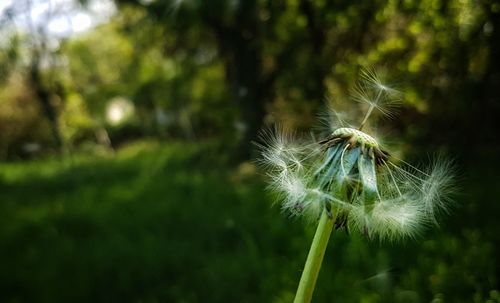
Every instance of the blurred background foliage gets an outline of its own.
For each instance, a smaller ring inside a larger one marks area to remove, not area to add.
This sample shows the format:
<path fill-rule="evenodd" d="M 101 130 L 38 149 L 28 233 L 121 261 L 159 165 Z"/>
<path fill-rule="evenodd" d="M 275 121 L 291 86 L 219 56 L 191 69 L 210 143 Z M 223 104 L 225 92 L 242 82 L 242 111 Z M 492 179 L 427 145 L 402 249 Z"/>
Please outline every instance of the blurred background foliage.
<path fill-rule="evenodd" d="M 362 67 L 375 67 L 403 92 L 403 103 L 396 118 L 372 124 L 403 156 L 421 163 L 437 152 L 456 160 L 459 178 L 457 204 L 438 229 L 429 229 L 418 239 L 403 243 L 372 243 L 360 236 L 334 233 L 313 300 L 321 302 L 500 302 L 497 257 L 500 252 L 498 115 L 500 111 L 500 3 L 492 0 L 356 1 L 298 0 L 117 0 L 113 2 L 85 0 L 8 0 L 0 8 L 0 302 L 291 302 L 315 227 L 283 216 L 265 191 L 265 175 L 250 161 L 257 156 L 252 144 L 262 126 L 276 122 L 308 132 L 327 103 L 354 116 L 362 109 L 348 97 Z M 82 31 L 69 29 L 61 35 L 62 25 L 75 24 L 83 14 L 94 21 Z"/>

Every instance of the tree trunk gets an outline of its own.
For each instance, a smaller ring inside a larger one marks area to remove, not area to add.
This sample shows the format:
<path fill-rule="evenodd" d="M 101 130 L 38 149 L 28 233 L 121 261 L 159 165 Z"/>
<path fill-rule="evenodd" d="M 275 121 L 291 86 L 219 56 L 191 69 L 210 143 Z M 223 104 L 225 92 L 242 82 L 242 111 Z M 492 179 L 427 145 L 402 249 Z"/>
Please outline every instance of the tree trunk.
<path fill-rule="evenodd" d="M 259 34 L 256 1 L 245 1 L 240 4 L 233 24 L 226 26 L 217 19 L 208 17 L 208 22 L 215 31 L 218 42 L 218 47 L 225 60 L 226 81 L 231 96 L 240 107 L 240 119 L 241 125 L 237 126 L 237 131 L 241 131 L 241 141 L 238 147 L 238 158 L 247 159 L 251 157 L 253 142 L 257 139 L 265 114 L 265 104 L 269 98 L 269 85 L 263 81 L 262 72 L 262 56 L 258 38 Z"/>
<path fill-rule="evenodd" d="M 58 119 L 57 110 L 51 102 L 52 92 L 43 84 L 40 72 L 41 69 L 40 64 L 40 54 L 35 51 L 32 55 L 29 74 L 31 84 L 39 102 L 41 106 L 43 114 L 47 119 L 49 123 L 51 131 L 55 146 L 58 152 L 63 153 L 63 142 L 62 138 Z"/>

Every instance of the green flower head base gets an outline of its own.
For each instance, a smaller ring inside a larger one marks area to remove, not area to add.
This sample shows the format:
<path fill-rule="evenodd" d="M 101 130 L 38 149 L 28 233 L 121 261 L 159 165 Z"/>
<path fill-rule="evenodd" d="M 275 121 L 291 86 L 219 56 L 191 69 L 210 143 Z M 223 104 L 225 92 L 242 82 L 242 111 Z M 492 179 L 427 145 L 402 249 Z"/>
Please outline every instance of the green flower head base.
<path fill-rule="evenodd" d="M 418 169 L 408 164 L 401 167 L 395 164 L 387 152 L 383 150 L 376 139 L 358 129 L 350 127 L 338 127 L 327 138 L 319 142 L 302 140 L 283 130 L 278 128 L 263 134 L 262 156 L 261 160 L 270 176 L 270 189 L 278 194 L 284 211 L 295 216 L 303 216 L 316 221 L 325 209 L 335 220 L 335 227 L 361 232 L 371 238 L 377 236 L 382 239 L 397 239 L 416 236 L 423 226 L 437 223 L 436 216 L 447 209 L 448 197 L 452 190 L 453 177 L 450 163 L 439 158 L 428 169 Z"/>

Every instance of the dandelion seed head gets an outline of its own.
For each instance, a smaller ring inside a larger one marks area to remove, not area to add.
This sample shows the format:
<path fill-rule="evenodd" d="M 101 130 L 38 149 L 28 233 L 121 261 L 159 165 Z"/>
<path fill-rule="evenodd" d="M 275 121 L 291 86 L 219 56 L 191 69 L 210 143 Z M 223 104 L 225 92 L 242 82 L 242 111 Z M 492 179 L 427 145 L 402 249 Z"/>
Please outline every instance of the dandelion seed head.
<path fill-rule="evenodd" d="M 310 199 L 309 201 L 308 195 L 310 191 L 307 187 L 306 181 L 303 177 L 293 174 L 288 174 L 283 178 L 275 182 L 275 186 L 282 194 L 282 207 L 283 211 L 290 213 L 292 215 L 299 215 L 303 213 L 305 209 L 311 208 Z"/>
<path fill-rule="evenodd" d="M 448 212 L 451 200 L 450 197 L 452 197 L 455 191 L 454 182 L 455 184 L 455 178 L 453 172 L 452 162 L 442 159 L 436 159 L 430 169 L 426 179 L 422 182 L 422 186 L 421 190 L 422 194 L 422 201 L 424 202 L 426 211 L 434 223 L 437 224 L 437 216 L 441 213 L 446 213 Z"/>
<path fill-rule="evenodd" d="M 448 211 L 454 182 L 452 166 L 448 161 L 438 158 L 429 169 L 420 169 L 396 158 L 383 149 L 378 138 L 361 130 L 372 110 L 376 109 L 388 115 L 393 97 L 398 93 L 382 81 L 379 75 L 373 71 L 366 71 L 362 74 L 363 81 L 358 90 L 358 99 L 370 106 L 359 128 L 346 124 L 337 112 L 331 109 L 328 124 L 331 128 L 322 140 L 316 141 L 314 136 L 306 140 L 280 127 L 264 131 L 261 137 L 263 143 L 258 144 L 262 155 L 259 161 L 271 179 L 269 188 L 278 194 L 283 211 L 293 216 L 302 216 L 311 221 L 317 220 L 323 211 L 335 213 L 336 227 L 356 230 L 370 238 L 393 240 L 416 237 L 425 226 L 436 224 L 438 215 Z M 401 166 L 394 164 L 394 160 L 405 164 Z"/>
<path fill-rule="evenodd" d="M 361 72 L 362 82 L 365 86 L 370 87 L 376 90 L 384 92 L 388 94 L 395 95 L 400 95 L 400 92 L 395 88 L 386 83 L 382 74 L 378 72 L 374 69 L 364 69 Z"/>
<path fill-rule="evenodd" d="M 298 168 L 302 167 L 301 158 L 304 155 L 305 147 L 299 145 L 300 141 L 296 139 L 294 133 L 286 130 L 282 126 L 277 126 L 273 128 L 264 130 L 260 135 L 260 142 L 256 143 L 261 152 L 262 156 L 259 160 L 258 163 L 268 169 L 286 170 L 293 167 Z"/>
<path fill-rule="evenodd" d="M 375 109 L 384 116 L 391 118 L 395 116 L 396 109 L 401 105 L 401 93 L 396 89 L 392 87 L 383 81 L 381 76 L 374 70 L 366 69 L 361 72 L 362 76 L 362 80 L 354 89 L 352 94 L 355 101 L 367 104 L 369 108 L 366 118 L 371 115 L 373 109 Z"/>
<path fill-rule="evenodd" d="M 380 237 L 392 240 L 400 238 L 414 237 L 419 231 L 425 219 L 425 218 L 422 206 L 410 198 L 405 198 L 401 198 L 396 200 L 386 200 L 376 204 L 373 211 L 373 219 L 374 223 L 373 228 Z"/>
<path fill-rule="evenodd" d="M 351 117 L 345 112 L 340 111 L 335 108 L 330 100 L 327 100 L 327 103 L 324 109 L 319 112 L 318 117 L 318 123 L 314 128 L 322 135 L 328 135 L 335 131 L 336 129 L 344 127 L 355 127 L 351 122 Z"/>

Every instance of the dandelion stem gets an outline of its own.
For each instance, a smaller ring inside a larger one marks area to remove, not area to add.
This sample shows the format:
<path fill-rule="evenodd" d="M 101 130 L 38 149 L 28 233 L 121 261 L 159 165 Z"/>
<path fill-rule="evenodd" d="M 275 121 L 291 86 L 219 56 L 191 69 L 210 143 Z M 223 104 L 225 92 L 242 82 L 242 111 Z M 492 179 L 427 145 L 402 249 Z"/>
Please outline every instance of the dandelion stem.
<path fill-rule="evenodd" d="M 312 296 L 325 252 L 335 221 L 325 208 L 323 211 L 312 243 L 299 284 L 297 292 L 293 303 L 307 303 L 311 301 Z"/>

